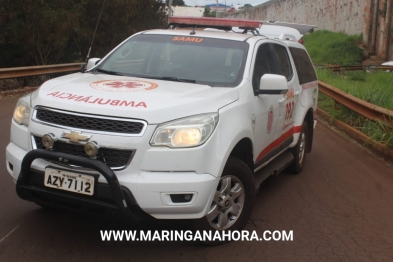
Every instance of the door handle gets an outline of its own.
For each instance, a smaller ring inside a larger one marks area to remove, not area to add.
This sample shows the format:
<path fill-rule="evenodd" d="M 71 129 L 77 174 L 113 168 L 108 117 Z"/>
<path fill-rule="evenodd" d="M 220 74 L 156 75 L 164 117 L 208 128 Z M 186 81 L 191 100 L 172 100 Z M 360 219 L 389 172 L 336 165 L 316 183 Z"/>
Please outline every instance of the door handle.
<path fill-rule="evenodd" d="M 278 100 L 279 104 L 281 104 L 286 100 L 285 96 L 284 98 Z"/>
<path fill-rule="evenodd" d="M 293 94 L 296 96 L 299 96 L 300 92 L 301 91 L 297 91 Z"/>

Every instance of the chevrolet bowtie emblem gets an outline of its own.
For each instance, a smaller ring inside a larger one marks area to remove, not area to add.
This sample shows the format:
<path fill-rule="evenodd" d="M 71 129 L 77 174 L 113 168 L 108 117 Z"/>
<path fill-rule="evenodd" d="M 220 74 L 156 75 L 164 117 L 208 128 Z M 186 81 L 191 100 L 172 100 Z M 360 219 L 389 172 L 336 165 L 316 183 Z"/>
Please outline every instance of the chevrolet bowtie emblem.
<path fill-rule="evenodd" d="M 88 141 L 91 137 L 91 135 L 82 135 L 81 132 L 76 131 L 73 131 L 69 132 L 63 132 L 62 137 L 62 138 L 66 138 L 70 140 L 72 142 L 76 142 L 76 143 L 80 141 Z"/>

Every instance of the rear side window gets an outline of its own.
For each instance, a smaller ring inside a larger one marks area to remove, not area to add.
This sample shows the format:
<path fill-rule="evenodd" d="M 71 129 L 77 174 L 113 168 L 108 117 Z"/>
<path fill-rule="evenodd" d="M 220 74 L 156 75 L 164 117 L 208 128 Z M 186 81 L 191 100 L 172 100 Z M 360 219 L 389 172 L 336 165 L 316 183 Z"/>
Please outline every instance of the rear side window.
<path fill-rule="evenodd" d="M 292 78 L 293 75 L 287 50 L 284 46 L 274 44 L 275 55 L 277 60 L 278 66 L 278 70 L 277 74 L 284 76 L 285 76 L 288 81 Z"/>
<path fill-rule="evenodd" d="M 317 81 L 317 77 L 312 63 L 306 51 L 302 49 L 298 48 L 290 47 L 290 51 L 294 60 L 294 61 L 297 71 L 299 79 L 299 82 L 301 85 L 307 83 L 315 81 Z"/>

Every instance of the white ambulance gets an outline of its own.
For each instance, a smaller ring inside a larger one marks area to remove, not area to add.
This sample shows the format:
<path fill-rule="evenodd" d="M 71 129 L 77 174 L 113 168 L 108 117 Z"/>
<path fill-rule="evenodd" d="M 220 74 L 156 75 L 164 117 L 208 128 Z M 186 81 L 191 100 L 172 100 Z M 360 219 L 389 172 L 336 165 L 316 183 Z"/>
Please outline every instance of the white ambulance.
<path fill-rule="evenodd" d="M 11 140 L 6 150 L 7 169 L 16 182 L 17 195 L 44 207 L 60 207 L 102 214 L 119 212 L 133 219 L 149 216 L 159 219 L 194 219 L 198 230 L 239 230 L 244 227 L 251 214 L 257 189 L 268 176 L 286 172 L 300 173 L 305 163 L 306 153 L 311 152 L 316 117 L 317 95 L 317 78 L 311 61 L 304 47 L 287 34 L 270 37 L 259 35 L 260 22 L 247 20 L 171 17 L 169 29 L 144 31 L 131 36 L 102 59 L 89 59 L 87 70 L 46 81 L 36 92 L 20 98 L 16 106 L 11 126 Z M 224 32 L 194 30 L 198 27 L 218 28 Z M 240 27 L 244 33 L 230 32 L 231 27 Z"/>

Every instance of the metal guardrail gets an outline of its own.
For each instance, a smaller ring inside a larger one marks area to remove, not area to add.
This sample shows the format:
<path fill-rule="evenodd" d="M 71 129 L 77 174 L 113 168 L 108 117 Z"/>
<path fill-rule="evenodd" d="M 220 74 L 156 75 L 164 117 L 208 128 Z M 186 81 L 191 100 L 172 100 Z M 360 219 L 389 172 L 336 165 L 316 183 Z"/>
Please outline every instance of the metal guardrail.
<path fill-rule="evenodd" d="M 371 71 L 384 70 L 393 71 L 393 66 L 389 66 L 373 65 L 358 65 L 356 66 L 332 66 L 324 67 L 324 68 L 332 70 L 334 72 L 346 73 L 344 72 L 346 71 Z"/>
<path fill-rule="evenodd" d="M 319 80 L 318 86 L 320 91 L 334 100 L 339 103 L 359 114 L 373 121 L 379 121 L 389 128 L 393 128 L 393 111 L 372 104 L 353 96 L 342 91 Z"/>
<path fill-rule="evenodd" d="M 393 111 L 371 104 L 353 96 L 323 82 L 319 81 L 319 91 L 330 97 L 337 102 L 349 108 L 359 114 L 373 121 L 379 121 L 389 128 L 393 128 Z M 0 79 L 23 77 L 35 75 L 39 75 L 66 72 L 70 72 L 79 70 L 82 63 L 74 63 L 70 64 L 47 65 L 43 66 L 22 67 L 12 68 L 0 68 Z M 389 69 L 393 70 L 393 67 L 381 67 L 378 69 L 389 70 Z M 364 68 L 360 66 L 358 67 Z"/>
<path fill-rule="evenodd" d="M 6 68 L 0 68 L 0 79 L 16 78 L 21 77 L 50 74 L 54 73 L 58 73 L 78 71 L 79 70 L 82 63 L 72 63 L 68 64 L 61 64 L 53 65 L 35 66 L 24 67 Z"/>

